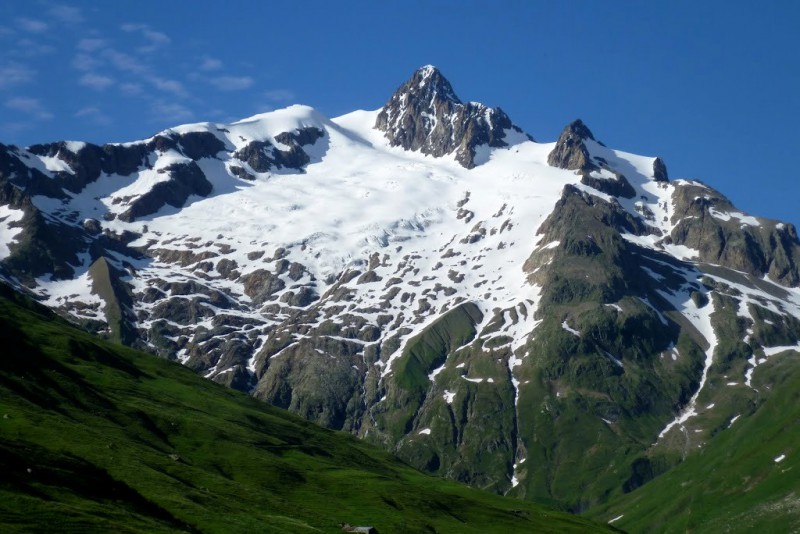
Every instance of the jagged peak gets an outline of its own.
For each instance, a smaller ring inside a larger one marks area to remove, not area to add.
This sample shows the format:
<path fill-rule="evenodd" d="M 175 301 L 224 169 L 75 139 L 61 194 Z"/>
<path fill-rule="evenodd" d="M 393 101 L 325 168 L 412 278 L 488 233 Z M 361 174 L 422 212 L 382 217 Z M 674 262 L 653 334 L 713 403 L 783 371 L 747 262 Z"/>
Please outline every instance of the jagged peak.
<path fill-rule="evenodd" d="M 473 168 L 476 164 L 474 157 L 476 147 L 487 144 L 492 147 L 508 146 L 505 140 L 507 130 L 521 131 L 500 108 L 491 108 L 482 104 L 473 102 L 464 103 L 456 95 L 449 81 L 444 77 L 439 69 L 430 64 L 416 70 L 411 78 L 399 87 L 378 114 L 374 127 L 384 133 L 392 146 L 400 146 L 407 150 L 419 150 L 425 154 L 438 157 L 454 153 L 457 161 L 467 168 Z"/>
<path fill-rule="evenodd" d="M 562 137 L 565 135 L 574 135 L 582 140 L 587 139 L 595 140 L 595 139 L 591 131 L 580 118 L 576 119 L 566 126 L 561 135 Z"/>
<path fill-rule="evenodd" d="M 596 141 L 592 133 L 581 119 L 576 119 L 567 125 L 560 135 L 555 147 L 548 157 L 548 163 L 552 166 L 572 170 L 578 170 L 582 172 L 589 172 L 597 168 L 591 161 L 588 151 L 584 143 L 587 138 Z"/>
<path fill-rule="evenodd" d="M 456 94 L 451 84 L 438 68 L 432 65 L 426 65 L 416 70 L 408 81 L 400 86 L 391 98 L 390 103 L 395 100 L 407 102 L 413 99 L 419 102 L 425 102 L 432 106 L 442 101 L 454 104 L 463 104 Z"/>

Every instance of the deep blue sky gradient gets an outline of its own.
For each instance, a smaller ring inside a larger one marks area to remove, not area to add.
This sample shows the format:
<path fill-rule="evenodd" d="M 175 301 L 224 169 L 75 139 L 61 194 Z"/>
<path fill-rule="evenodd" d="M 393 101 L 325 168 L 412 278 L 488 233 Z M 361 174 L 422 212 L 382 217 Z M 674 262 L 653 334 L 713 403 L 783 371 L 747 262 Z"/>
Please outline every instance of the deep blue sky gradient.
<path fill-rule="evenodd" d="M 553 141 L 565 124 L 579 116 L 606 145 L 626 151 L 664 157 L 672 178 L 696 178 L 718 188 L 745 212 L 800 224 L 800 182 L 797 161 L 800 136 L 800 1 L 648 1 L 612 2 L 460 1 L 268 2 L 154 1 L 150 0 L 102 2 L 9 1 L 0 6 L 0 142 L 21 145 L 61 139 L 107 142 L 140 139 L 182 122 L 231 121 L 294 103 L 310 104 L 330 118 L 357 109 L 377 109 L 419 65 L 438 65 L 461 98 L 504 108 L 514 122 L 541 141 Z"/>

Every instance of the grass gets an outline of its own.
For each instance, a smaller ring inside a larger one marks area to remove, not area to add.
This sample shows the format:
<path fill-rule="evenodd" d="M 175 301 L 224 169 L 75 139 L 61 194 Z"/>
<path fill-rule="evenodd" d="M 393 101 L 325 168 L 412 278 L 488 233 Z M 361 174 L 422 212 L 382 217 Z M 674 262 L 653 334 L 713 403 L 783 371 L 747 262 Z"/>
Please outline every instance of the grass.
<path fill-rule="evenodd" d="M 794 353 L 787 353 L 773 363 L 760 366 L 754 375 L 754 385 L 771 392 L 754 413 L 742 413 L 740 418 L 731 425 L 729 421 L 703 446 L 699 448 L 682 463 L 634 491 L 591 511 L 589 515 L 603 521 L 622 515 L 613 525 L 630 532 L 718 532 L 750 532 L 756 529 L 766 532 L 796 532 L 800 527 L 800 379 L 800 358 Z M 774 462 L 780 455 L 786 455 L 782 461 Z"/>
<path fill-rule="evenodd" d="M 554 511 L 537 504 L 493 495 L 420 473 L 395 458 L 346 434 L 326 430 L 244 395 L 201 378 L 182 366 L 93 338 L 5 288 L 0 288 L 0 341 L 3 347 L 0 370 L 0 529 L 5 532 L 56 529 L 65 532 L 171 532 L 340 532 L 339 523 L 375 526 L 379 532 L 582 532 L 607 529 L 586 519 Z"/>

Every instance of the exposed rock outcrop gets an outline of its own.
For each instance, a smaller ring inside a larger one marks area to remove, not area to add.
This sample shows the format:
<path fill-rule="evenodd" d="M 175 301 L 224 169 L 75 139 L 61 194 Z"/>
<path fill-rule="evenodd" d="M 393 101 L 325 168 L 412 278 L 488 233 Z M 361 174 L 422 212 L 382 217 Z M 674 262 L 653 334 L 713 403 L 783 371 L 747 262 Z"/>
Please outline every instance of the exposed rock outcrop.
<path fill-rule="evenodd" d="M 583 141 L 589 139 L 594 140 L 594 136 L 586 125 L 579 118 L 565 127 L 560 135 L 555 147 L 548 157 L 548 163 L 552 166 L 570 170 L 576 170 L 588 173 L 599 168 L 592 162 L 588 151 Z"/>
<path fill-rule="evenodd" d="M 454 153 L 457 161 L 466 168 L 476 167 L 476 148 L 482 145 L 493 147 L 507 146 L 506 137 L 508 131 L 523 133 L 500 108 L 490 108 L 482 104 L 472 102 L 464 103 L 457 97 L 450 84 L 436 67 L 426 66 L 416 71 L 412 77 L 397 90 L 380 112 L 376 120 L 375 128 L 384 132 L 391 145 L 401 147 L 407 150 L 418 150 L 425 154 L 438 157 Z"/>
<path fill-rule="evenodd" d="M 264 173 L 274 169 L 292 168 L 300 170 L 310 162 L 310 158 L 302 147 L 313 144 L 324 135 L 323 131 L 314 127 L 309 127 L 292 132 L 282 132 L 274 137 L 277 142 L 289 148 L 283 149 L 266 140 L 258 141 L 253 141 L 233 154 L 233 157 L 249 165 L 252 170 L 259 173 Z M 235 171 L 241 178 L 250 179 L 248 173 L 242 169 L 242 171 Z"/>
<path fill-rule="evenodd" d="M 719 192 L 701 184 L 693 182 L 678 182 L 672 198 L 676 209 L 672 220 L 677 224 L 665 242 L 686 246 L 698 250 L 700 261 L 725 266 L 760 278 L 766 275 L 783 285 L 794 286 L 800 285 L 800 242 L 794 225 L 749 216 L 737 211 L 730 201 Z"/>
<path fill-rule="evenodd" d="M 653 163 L 653 176 L 656 181 L 661 182 L 669 182 L 667 168 L 663 160 L 659 157 L 656 157 Z"/>
<path fill-rule="evenodd" d="M 140 196 L 130 204 L 129 208 L 118 217 L 122 220 L 129 222 L 141 217 L 153 214 L 166 205 L 181 208 L 191 195 L 206 196 L 212 192 L 212 185 L 207 179 L 196 162 L 192 161 L 188 163 L 177 163 L 158 171 L 170 175 L 170 180 L 157 183 L 146 193 Z"/>
<path fill-rule="evenodd" d="M 634 197 L 636 193 L 634 189 L 624 175 L 615 172 L 614 178 L 605 178 L 593 176 L 592 173 L 585 173 L 581 179 L 581 183 L 589 186 L 611 196 L 620 197 L 629 199 Z"/>

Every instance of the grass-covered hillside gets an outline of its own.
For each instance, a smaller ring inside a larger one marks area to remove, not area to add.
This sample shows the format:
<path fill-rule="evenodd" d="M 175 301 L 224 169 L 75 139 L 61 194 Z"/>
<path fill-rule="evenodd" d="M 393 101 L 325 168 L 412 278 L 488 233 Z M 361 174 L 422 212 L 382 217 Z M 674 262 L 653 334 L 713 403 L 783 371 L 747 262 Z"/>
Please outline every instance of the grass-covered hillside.
<path fill-rule="evenodd" d="M 536 532 L 603 531 L 603 525 L 527 502 L 500 497 L 421 474 L 392 457 L 344 433 L 328 431 L 242 394 L 205 380 L 182 366 L 101 341 L 72 327 L 39 306 L 0 285 L 0 501 L 0 531 L 57 530 L 63 532 L 119 531 L 280 532 L 341 532 L 339 524 L 372 525 L 380 532 Z"/>
<path fill-rule="evenodd" d="M 720 422 L 709 441 L 687 457 L 683 463 L 632 492 L 589 512 L 603 522 L 616 518 L 612 525 L 629 532 L 800 532 L 800 358 L 795 352 L 787 352 L 775 365 L 759 367 L 755 376 L 758 381 L 759 409 Z"/>

